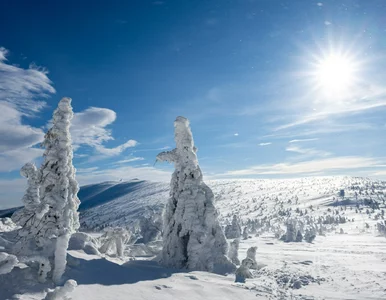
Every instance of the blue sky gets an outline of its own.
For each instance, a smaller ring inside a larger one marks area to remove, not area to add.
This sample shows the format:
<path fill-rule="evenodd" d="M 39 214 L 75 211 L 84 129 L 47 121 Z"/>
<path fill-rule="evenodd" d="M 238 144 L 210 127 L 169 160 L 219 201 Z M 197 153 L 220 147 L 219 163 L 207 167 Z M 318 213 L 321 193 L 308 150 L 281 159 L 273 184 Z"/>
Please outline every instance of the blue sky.
<path fill-rule="evenodd" d="M 350 175 L 386 179 L 386 120 L 385 116 L 386 100 L 386 36 L 385 1 L 265 1 L 261 0 L 165 1 L 16 1 L 0 2 L 0 160 L 0 208 L 19 205 L 26 180 L 20 177 L 19 170 L 28 161 L 39 161 L 43 150 L 38 147 L 57 103 L 64 95 L 72 98 L 75 115 L 72 131 L 76 151 L 74 162 L 80 184 L 112 180 L 138 178 L 168 181 L 172 167 L 165 164 L 154 164 L 156 154 L 164 149 L 173 148 L 173 120 L 180 114 L 190 119 L 201 166 L 207 178 L 277 178 L 322 175 Z M 339 57 L 325 75 L 321 81 L 320 69 L 325 69 L 329 57 Z M 346 81 L 341 81 L 346 73 L 336 68 L 343 59 L 351 73 Z"/>

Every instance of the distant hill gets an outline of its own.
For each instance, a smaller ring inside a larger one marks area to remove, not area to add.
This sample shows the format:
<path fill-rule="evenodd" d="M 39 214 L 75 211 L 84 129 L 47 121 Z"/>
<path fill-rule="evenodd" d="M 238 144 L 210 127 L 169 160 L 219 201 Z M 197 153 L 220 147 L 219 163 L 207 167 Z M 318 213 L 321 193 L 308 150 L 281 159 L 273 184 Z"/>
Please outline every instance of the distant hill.
<path fill-rule="evenodd" d="M 213 180 L 208 182 L 215 195 L 216 205 L 220 213 L 220 220 L 225 223 L 234 214 L 239 215 L 242 220 L 252 219 L 264 215 L 268 215 L 275 210 L 278 202 L 282 202 L 281 207 L 287 208 L 291 207 L 304 209 L 310 206 L 317 207 L 330 207 L 336 205 L 354 206 L 358 201 L 364 201 L 368 199 L 383 201 L 386 196 L 386 182 L 356 177 L 310 177 L 308 178 L 274 180 L 252 179 Z M 81 187 L 78 195 L 81 201 L 79 209 L 82 229 L 97 230 L 107 226 L 131 226 L 144 216 L 151 214 L 161 214 L 163 207 L 169 196 L 169 184 L 156 182 L 136 180 L 124 182 L 104 182 Z M 9 216 L 18 208 L 0 211 L 0 217 Z M 345 192 L 344 201 L 340 195 L 343 189 Z"/>

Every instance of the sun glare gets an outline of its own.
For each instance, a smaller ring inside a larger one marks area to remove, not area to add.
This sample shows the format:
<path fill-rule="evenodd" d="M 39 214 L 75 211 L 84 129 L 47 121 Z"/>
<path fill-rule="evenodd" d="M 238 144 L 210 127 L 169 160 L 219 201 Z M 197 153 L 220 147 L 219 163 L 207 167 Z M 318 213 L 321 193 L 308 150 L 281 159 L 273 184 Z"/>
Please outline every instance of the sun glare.
<path fill-rule="evenodd" d="M 316 72 L 316 79 L 319 86 L 328 94 L 333 93 L 340 93 L 345 91 L 353 84 L 354 76 L 354 63 L 347 58 L 343 56 L 337 55 L 331 55 L 319 61 Z"/>

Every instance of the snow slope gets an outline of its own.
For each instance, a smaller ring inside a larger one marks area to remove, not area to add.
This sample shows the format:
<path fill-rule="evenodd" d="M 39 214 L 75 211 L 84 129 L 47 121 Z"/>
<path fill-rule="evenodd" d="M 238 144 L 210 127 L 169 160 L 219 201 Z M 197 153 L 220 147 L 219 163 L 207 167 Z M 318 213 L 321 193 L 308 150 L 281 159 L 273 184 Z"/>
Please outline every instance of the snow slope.
<path fill-rule="evenodd" d="M 204 272 L 188 272 L 163 268 L 150 261 L 148 252 L 141 255 L 142 245 L 127 246 L 126 252 L 136 256 L 136 260 L 112 258 L 85 254 L 82 250 L 69 252 L 69 265 L 64 279 L 75 279 L 79 285 L 71 295 L 75 299 L 208 299 L 386 299 L 386 238 L 378 234 L 374 226 L 385 208 L 386 182 L 354 177 L 316 177 L 311 178 L 280 180 L 217 180 L 208 182 L 214 193 L 222 225 L 229 223 L 234 214 L 238 214 L 244 227 L 249 220 L 269 220 L 271 224 L 280 224 L 287 216 L 281 216 L 285 212 L 300 218 L 307 216 L 317 217 L 331 215 L 345 217 L 346 223 L 327 225 L 329 229 L 322 235 L 317 235 L 313 242 L 285 243 L 274 236 L 275 232 L 270 230 L 261 230 L 258 235 L 250 234 L 248 239 L 240 241 L 239 260 L 245 259 L 248 247 L 258 246 L 256 258 L 260 269 L 252 271 L 254 278 L 248 279 L 245 284 L 234 283 L 235 275 L 221 276 Z M 93 235 L 98 236 L 101 228 L 108 226 L 124 226 L 135 227 L 141 218 L 149 212 L 160 214 L 168 196 L 168 184 L 139 181 L 134 186 L 130 183 L 106 183 L 88 186 L 89 197 L 82 201 L 98 200 L 81 212 L 81 230 L 94 231 Z M 21 289 L 14 277 L 0 277 L 0 299 L 7 299 L 17 288 L 25 294 L 19 299 L 43 299 L 43 287 Z M 120 186 L 127 186 L 127 193 L 105 192 Z M 370 201 L 377 201 L 381 207 L 373 209 Z M 344 197 L 339 196 L 344 189 Z"/>

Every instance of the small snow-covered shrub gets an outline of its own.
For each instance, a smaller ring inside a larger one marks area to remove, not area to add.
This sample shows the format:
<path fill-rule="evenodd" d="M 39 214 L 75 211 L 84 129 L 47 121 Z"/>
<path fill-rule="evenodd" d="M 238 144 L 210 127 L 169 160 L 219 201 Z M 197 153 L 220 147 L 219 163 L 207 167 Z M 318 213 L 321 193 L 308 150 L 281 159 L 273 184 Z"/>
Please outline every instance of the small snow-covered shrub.
<path fill-rule="evenodd" d="M 243 230 L 243 234 L 242 235 L 244 240 L 248 239 L 249 235 L 248 237 L 248 228 L 246 225 Z"/>
<path fill-rule="evenodd" d="M 100 238 L 102 246 L 99 249 L 100 252 L 109 255 L 114 255 L 120 257 L 124 256 L 124 244 L 130 239 L 131 233 L 127 230 L 123 228 L 119 227 L 115 227 L 117 228 L 106 228 L 105 231 L 104 235 Z"/>
<path fill-rule="evenodd" d="M 152 242 L 161 238 L 162 230 L 162 217 L 153 212 L 149 215 L 142 217 L 139 222 L 139 226 L 141 237 L 137 242 L 138 242 L 146 244 Z"/>
<path fill-rule="evenodd" d="M 304 236 L 304 241 L 305 239 L 308 243 L 312 243 L 316 236 L 316 231 L 315 227 L 308 225 L 307 227 L 306 225 Z"/>
<path fill-rule="evenodd" d="M 257 269 L 256 257 L 256 253 L 257 247 L 250 247 L 247 251 L 247 257 L 242 261 L 241 265 L 236 271 L 236 277 L 235 282 L 245 283 L 245 279 L 248 278 L 252 278 L 253 276 L 250 270 L 251 269 Z"/>
<path fill-rule="evenodd" d="M 49 289 L 44 299 L 42 300 L 68 300 L 72 298 L 68 295 L 71 293 L 76 289 L 77 283 L 75 280 L 67 280 L 63 287 L 57 287 L 54 289 Z"/>
<path fill-rule="evenodd" d="M 100 254 L 98 250 L 98 243 L 96 239 L 95 239 L 91 236 L 83 232 L 75 232 L 71 237 L 69 243 L 68 250 L 83 250 L 85 253 L 90 254 L 96 255 Z"/>
<path fill-rule="evenodd" d="M 382 235 L 386 237 L 386 222 L 384 219 L 383 221 L 379 221 L 376 226 L 377 226 L 377 231 L 378 231 L 380 235 Z"/>
<path fill-rule="evenodd" d="M 247 266 L 242 265 L 238 268 L 237 269 L 235 275 L 236 275 L 235 282 L 244 283 L 245 283 L 245 279 L 253 277 L 251 272 Z"/>
<path fill-rule="evenodd" d="M 4 252 L 0 252 L 0 275 L 6 274 L 11 272 L 15 266 L 18 262 L 18 260 L 16 256 Z"/>

